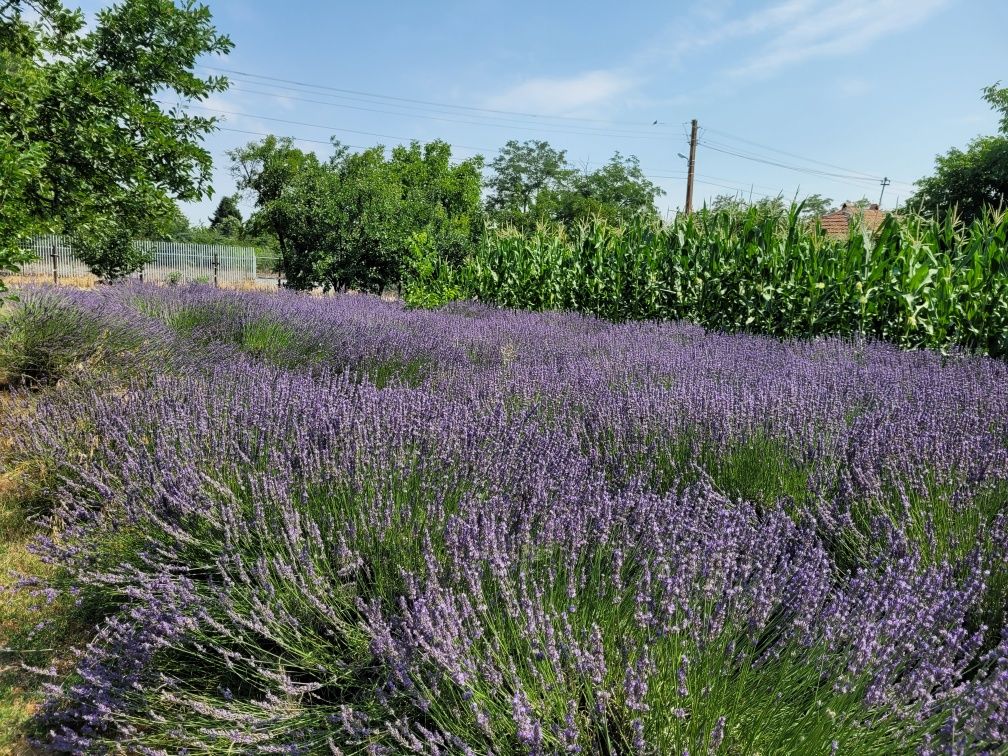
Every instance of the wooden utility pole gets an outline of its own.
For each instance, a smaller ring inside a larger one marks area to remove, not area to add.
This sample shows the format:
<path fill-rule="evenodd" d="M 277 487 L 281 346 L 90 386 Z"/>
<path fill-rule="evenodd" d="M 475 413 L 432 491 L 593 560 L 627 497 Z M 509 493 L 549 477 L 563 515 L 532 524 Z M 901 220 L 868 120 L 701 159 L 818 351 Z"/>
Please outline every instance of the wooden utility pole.
<path fill-rule="evenodd" d="M 882 199 L 885 189 L 891 182 L 888 177 L 884 177 L 880 183 L 882 187 L 880 194 L 879 205 L 879 209 L 881 209 Z"/>
<path fill-rule="evenodd" d="M 692 212 L 692 202 L 697 140 L 698 124 L 697 119 L 692 119 L 687 184 L 687 189 L 685 205 L 685 211 L 687 215 Z"/>

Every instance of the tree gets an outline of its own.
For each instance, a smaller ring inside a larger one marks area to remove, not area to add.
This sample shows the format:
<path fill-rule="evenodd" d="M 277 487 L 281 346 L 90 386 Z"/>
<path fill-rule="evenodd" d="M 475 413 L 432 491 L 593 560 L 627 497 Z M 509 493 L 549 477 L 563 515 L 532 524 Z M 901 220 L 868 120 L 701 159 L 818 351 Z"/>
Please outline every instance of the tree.
<path fill-rule="evenodd" d="M 290 285 L 296 288 L 309 288 L 319 284 L 325 289 L 344 290 L 350 288 L 376 293 L 398 278 L 398 261 L 394 253 L 401 239 L 400 190 L 384 156 L 384 148 L 380 146 L 352 154 L 336 142 L 336 152 L 327 165 L 305 163 L 282 193 L 274 209 L 286 228 L 285 271 Z"/>
<path fill-rule="evenodd" d="M 553 149 L 546 141 L 527 141 L 520 144 L 514 140 L 509 140 L 490 165 L 494 175 L 487 181 L 488 195 L 486 203 L 487 211 L 494 220 L 500 223 L 514 223 L 518 225 L 527 225 L 529 220 L 535 221 L 552 215 L 556 195 L 567 186 L 574 173 L 567 164 L 565 151 Z"/>
<path fill-rule="evenodd" d="M 23 249 L 23 243 L 34 234 L 51 230 L 50 225 L 37 213 L 32 200 L 39 196 L 45 199 L 47 190 L 41 178 L 47 155 L 46 145 L 26 138 L 37 119 L 46 84 L 39 61 L 45 55 L 55 55 L 69 29 L 76 28 L 77 18 L 54 3 L 42 2 L 38 11 L 47 13 L 50 26 L 48 36 L 44 38 L 36 27 L 22 21 L 19 9 L 9 4 L 0 9 L 0 272 L 16 272 L 21 264 L 32 257 Z M 0 291 L 6 290 L 0 279 Z"/>
<path fill-rule="evenodd" d="M 303 277 L 304 267 L 300 266 L 297 274 L 291 279 L 287 264 L 288 258 L 294 266 L 292 254 L 296 251 L 292 248 L 290 205 L 280 203 L 281 196 L 301 172 L 315 172 L 319 167 L 318 158 L 313 154 L 296 148 L 292 139 L 270 135 L 259 141 L 253 141 L 241 148 L 230 150 L 228 154 L 232 162 L 231 170 L 239 189 L 251 195 L 256 209 L 247 223 L 251 234 L 270 234 L 276 238 L 279 251 L 278 270 L 287 280 L 290 287 L 296 284 L 311 285 L 311 279 Z"/>
<path fill-rule="evenodd" d="M 804 197 L 801 215 L 806 218 L 816 218 L 831 212 L 833 206 L 831 199 L 816 193 Z"/>
<path fill-rule="evenodd" d="M 612 220 L 623 220 L 642 213 L 656 217 L 655 199 L 665 192 L 645 178 L 636 156 L 624 157 L 616 152 L 608 163 L 592 172 L 574 170 L 567 164 L 564 150 L 555 150 L 546 141 L 527 141 L 520 144 L 513 140 L 505 145 L 491 164 L 494 173 L 487 183 L 489 192 L 486 205 L 489 216 L 500 225 L 508 223 L 526 228 L 546 219 L 572 224 L 590 216 L 602 216 Z"/>
<path fill-rule="evenodd" d="M 723 194 L 717 195 L 707 207 L 710 211 L 717 212 L 729 211 L 742 212 L 751 207 L 758 209 L 761 213 L 776 216 L 783 216 L 787 214 L 788 207 L 782 195 L 770 196 L 765 196 L 751 203 L 744 198 L 740 192 L 734 195 Z"/>
<path fill-rule="evenodd" d="M 209 9 L 188 0 L 177 6 L 172 0 L 126 0 L 98 13 L 92 29 L 86 31 L 82 14 L 66 10 L 58 0 L 9 0 L 0 6 L 0 63 L 4 71 L 0 109 L 0 144 L 27 157 L 15 171 L 9 163 L 3 167 L 4 195 L 13 197 L 12 209 L 4 212 L 5 240 L 41 228 L 68 233 L 98 249 L 121 232 L 136 235 L 143 229 L 157 228 L 171 217 L 172 197 L 190 201 L 208 195 L 211 159 L 200 140 L 214 127 L 215 119 L 189 115 L 180 106 L 161 110 L 160 97 L 186 102 L 202 99 L 228 85 L 223 77 L 200 78 L 192 72 L 202 54 L 229 52 L 232 42 L 213 28 Z M 117 243 L 107 250 L 125 249 Z"/>
<path fill-rule="evenodd" d="M 163 224 L 161 238 L 168 240 L 179 240 L 189 233 L 191 227 L 188 219 L 176 202 L 172 202 L 171 210 L 167 214 Z"/>
<path fill-rule="evenodd" d="M 1001 134 L 1008 135 L 1008 87 L 1000 88 L 1000 82 L 997 82 L 984 88 L 984 99 L 994 110 L 1000 112 L 1001 116 L 999 123 L 999 130 Z"/>
<path fill-rule="evenodd" d="M 74 243 L 76 254 L 100 280 L 107 282 L 118 280 L 137 270 L 151 260 L 151 255 L 140 248 L 133 236 L 133 230 L 125 226 L 111 223 L 102 226 L 86 236 L 76 237 Z"/>
<path fill-rule="evenodd" d="M 636 156 L 624 157 L 617 151 L 607 164 L 592 172 L 573 176 L 568 185 L 558 192 L 557 203 L 557 219 L 569 224 L 594 215 L 604 217 L 612 221 L 624 221 L 641 214 L 655 219 L 658 215 L 654 200 L 665 192 L 645 177 Z"/>
<path fill-rule="evenodd" d="M 916 182 L 917 190 L 907 201 L 906 206 L 929 215 L 941 214 L 956 209 L 963 221 L 968 222 L 982 214 L 987 207 L 1001 207 L 1008 201 L 1008 88 L 1000 88 L 997 83 L 984 89 L 984 98 L 1001 116 L 998 135 L 975 137 L 964 151 L 953 147 L 944 155 L 936 156 L 935 173 Z"/>
<path fill-rule="evenodd" d="M 334 155 L 324 164 L 312 154 L 295 149 L 290 141 L 270 136 L 231 153 L 240 188 L 252 194 L 257 208 L 249 223 L 252 228 L 267 229 L 276 236 L 282 253 L 282 270 L 290 288 L 359 289 L 375 292 L 398 282 L 414 236 L 423 233 L 425 248 L 457 263 L 479 240 L 482 229 L 480 197 L 482 159 L 478 157 L 452 165 L 449 145 L 440 141 L 396 147 L 387 160 L 382 146 L 356 153 L 334 140 Z"/>
<path fill-rule="evenodd" d="M 398 146 L 391 151 L 390 168 L 400 188 L 400 217 L 403 222 L 401 241 L 396 252 L 400 260 L 406 255 L 411 236 L 423 232 L 427 248 L 451 264 L 458 264 L 478 244 L 485 226 L 481 203 L 483 157 L 477 156 L 453 165 L 451 161 L 451 147 L 445 142 L 437 140 L 424 145 L 414 140 L 409 146 Z"/>
<path fill-rule="evenodd" d="M 215 211 L 209 222 L 209 229 L 226 237 L 236 238 L 242 235 L 243 227 L 243 220 L 238 205 L 236 196 L 229 195 L 221 198 Z"/>
<path fill-rule="evenodd" d="M 18 271 L 22 263 L 29 261 L 33 257 L 22 246 L 23 242 L 35 233 L 47 230 L 44 224 L 38 222 L 27 209 L 23 199 L 30 185 L 37 180 L 43 156 L 37 147 L 22 153 L 15 149 L 11 139 L 5 135 L 0 135 L 0 273 Z M 0 293 L 7 291 L 4 282 L 0 278 Z"/>
<path fill-rule="evenodd" d="M 709 204 L 705 203 L 705 207 L 711 211 L 715 212 L 734 211 L 742 211 L 749 205 L 739 192 L 733 195 L 725 194 L 719 194 L 714 197 Z"/>

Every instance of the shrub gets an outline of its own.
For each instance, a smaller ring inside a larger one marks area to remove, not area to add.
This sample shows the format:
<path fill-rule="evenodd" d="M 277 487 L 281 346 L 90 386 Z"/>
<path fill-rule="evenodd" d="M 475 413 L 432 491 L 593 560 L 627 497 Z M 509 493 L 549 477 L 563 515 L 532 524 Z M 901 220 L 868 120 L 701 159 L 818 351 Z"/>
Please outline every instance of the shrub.
<path fill-rule="evenodd" d="M 118 280 L 134 273 L 152 260 L 151 254 L 141 249 L 128 228 L 110 223 L 99 230 L 93 230 L 86 234 L 78 234 L 73 237 L 74 248 L 77 255 L 101 281 L 110 282 Z"/>

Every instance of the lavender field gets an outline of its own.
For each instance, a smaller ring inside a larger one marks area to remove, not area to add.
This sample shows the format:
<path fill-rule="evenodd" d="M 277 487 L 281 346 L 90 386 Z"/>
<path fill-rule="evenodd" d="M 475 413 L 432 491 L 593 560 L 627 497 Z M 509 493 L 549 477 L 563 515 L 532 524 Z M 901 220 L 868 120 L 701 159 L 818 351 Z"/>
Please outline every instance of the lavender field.
<path fill-rule="evenodd" d="M 2 422 L 4 471 L 20 471 L 19 502 L 38 561 L 8 588 L 30 617 L 0 652 L 0 661 L 46 682 L 44 700 L 22 726 L 37 749 L 71 753 L 784 754 L 1004 753 L 1008 739 L 1008 363 L 834 338 L 791 342 L 715 333 L 678 323 L 613 324 L 574 315 L 521 313 L 459 302 L 432 313 L 360 295 L 329 298 L 122 285 L 86 291 L 26 290 L 0 314 L 0 371 L 10 402 Z M 50 624 L 74 625 L 74 648 L 39 656 Z"/>

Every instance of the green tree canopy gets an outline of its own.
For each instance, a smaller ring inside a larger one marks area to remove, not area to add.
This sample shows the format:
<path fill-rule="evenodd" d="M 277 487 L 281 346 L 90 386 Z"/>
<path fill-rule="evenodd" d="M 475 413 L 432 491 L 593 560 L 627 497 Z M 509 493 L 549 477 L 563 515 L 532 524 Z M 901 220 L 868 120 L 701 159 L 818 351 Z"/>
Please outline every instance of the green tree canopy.
<path fill-rule="evenodd" d="M 424 145 L 414 140 L 409 146 L 398 146 L 392 150 L 389 167 L 399 185 L 404 242 L 411 235 L 422 231 L 441 257 L 453 263 L 458 263 L 479 241 L 485 226 L 481 203 L 483 157 L 479 156 L 455 164 L 451 163 L 451 146 L 443 141 L 437 140 Z M 406 250 L 401 246 L 399 251 L 400 255 Z"/>
<path fill-rule="evenodd" d="M 725 194 L 720 194 L 714 197 L 711 202 L 706 205 L 711 211 L 730 210 L 744 211 L 751 206 L 771 215 L 782 216 L 788 213 L 789 205 L 785 201 L 783 195 L 766 196 L 750 203 L 740 192 L 733 195 Z M 832 205 L 832 200 L 819 194 L 810 194 L 801 201 L 801 218 L 814 218 L 830 212 Z"/>
<path fill-rule="evenodd" d="M 906 203 L 906 207 L 931 215 L 940 215 L 954 208 L 966 223 L 981 215 L 985 207 L 1001 207 L 1008 201 L 1008 88 L 1000 88 L 997 83 L 984 89 L 984 98 L 1001 116 L 998 135 L 979 136 L 972 140 L 965 150 L 953 148 L 943 155 L 936 156 L 935 173 L 916 182 L 917 191 Z"/>
<path fill-rule="evenodd" d="M 551 215 L 556 196 L 568 185 L 574 173 L 567 163 L 565 150 L 555 150 L 545 141 L 526 141 L 522 143 L 510 139 L 489 166 L 493 172 L 487 183 L 488 193 L 486 205 L 488 213 L 496 222 L 509 222 L 524 226 L 527 218 L 537 220 Z"/>
<path fill-rule="evenodd" d="M 617 152 L 607 163 L 594 171 L 576 171 L 568 165 L 565 151 L 555 149 L 544 141 L 528 141 L 521 143 L 508 141 L 490 165 L 493 172 L 487 182 L 488 194 L 486 205 L 488 214 L 498 224 L 509 223 L 525 228 L 544 220 L 556 220 L 570 224 L 593 215 L 622 220 L 638 214 L 657 215 L 654 200 L 664 192 L 645 176 L 635 156 L 624 157 Z"/>
<path fill-rule="evenodd" d="M 268 230 L 277 237 L 281 253 L 281 268 L 290 287 L 302 288 L 357 289 L 376 292 L 398 281 L 413 238 L 422 233 L 426 243 L 442 256 L 460 261 L 478 240 L 482 229 L 480 198 L 482 158 L 476 158 L 452 165 L 449 145 L 440 141 L 396 147 L 387 160 L 382 146 L 355 153 L 334 140 L 334 155 L 325 163 L 293 146 L 291 141 L 270 136 L 231 153 L 240 187 L 252 195 L 257 209 L 249 225 Z"/>
<path fill-rule="evenodd" d="M 802 210 L 802 216 L 808 218 L 814 218 L 819 217 L 828 213 L 833 209 L 833 200 L 818 193 L 807 195 L 802 201 L 803 205 Z"/>
<path fill-rule="evenodd" d="M 193 73 L 197 60 L 205 54 L 229 52 L 233 43 L 214 29 L 209 9 L 190 0 L 177 4 L 171 0 L 125 0 L 100 12 L 89 30 L 80 11 L 69 11 L 57 0 L 9 0 L 0 5 L 0 136 L 3 152 L 21 155 L 0 164 L 5 209 L 0 220 L 5 240 L 22 238 L 43 229 L 68 233 L 96 248 L 114 239 L 151 234 L 171 219 L 172 196 L 188 201 L 208 195 L 212 156 L 201 145 L 202 137 L 214 127 L 215 119 L 189 115 L 182 106 L 163 107 L 162 97 L 182 103 L 202 99 L 228 85 L 223 77 L 202 78 Z"/>
<path fill-rule="evenodd" d="M 238 205 L 237 196 L 227 195 L 221 198 L 215 211 L 209 222 L 209 229 L 223 236 L 231 238 L 237 238 L 241 236 L 243 231 L 243 220 Z"/>
<path fill-rule="evenodd" d="M 623 157 L 617 151 L 607 164 L 594 171 L 574 175 L 567 185 L 559 192 L 557 200 L 557 219 L 569 224 L 596 214 L 612 221 L 626 220 L 635 215 L 658 217 L 654 200 L 665 192 L 646 178 L 636 156 Z"/>
<path fill-rule="evenodd" d="M 230 150 L 228 154 L 232 162 L 231 171 L 236 180 L 239 190 L 249 193 L 254 203 L 255 211 L 247 223 L 252 233 L 269 234 L 276 237 L 281 257 L 289 250 L 289 219 L 283 211 L 279 201 L 284 190 L 291 185 L 298 174 L 304 171 L 313 171 L 319 167 L 319 160 L 312 152 L 305 152 L 295 147 L 292 139 L 270 135 L 259 141 L 253 141 L 243 147 Z M 283 271 L 283 259 L 279 265 Z"/>

